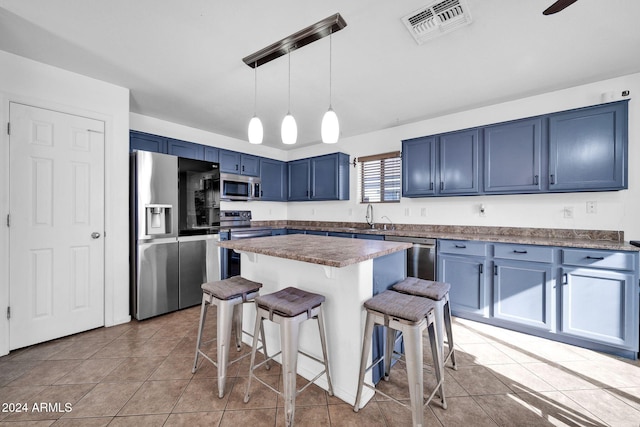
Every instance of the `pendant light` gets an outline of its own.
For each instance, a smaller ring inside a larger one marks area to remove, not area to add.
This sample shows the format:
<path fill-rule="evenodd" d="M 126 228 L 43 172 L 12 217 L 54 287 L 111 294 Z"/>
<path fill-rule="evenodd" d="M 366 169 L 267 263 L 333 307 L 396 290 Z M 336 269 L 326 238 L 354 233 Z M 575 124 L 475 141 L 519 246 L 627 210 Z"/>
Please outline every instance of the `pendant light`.
<path fill-rule="evenodd" d="M 339 121 L 336 113 L 332 108 L 332 35 L 332 31 L 329 35 L 330 52 L 329 65 L 329 108 L 323 117 L 321 127 L 321 136 L 323 143 L 333 144 L 338 142 L 340 130 L 339 127 Z"/>
<path fill-rule="evenodd" d="M 281 138 L 283 143 L 289 145 L 295 144 L 297 139 L 297 125 L 294 117 L 290 114 L 291 82 L 291 71 L 290 62 L 291 54 L 290 49 L 288 53 L 289 63 L 289 69 L 288 92 L 288 111 L 282 122 L 281 129 Z"/>
<path fill-rule="evenodd" d="M 261 144 L 263 140 L 263 126 L 260 119 L 257 115 L 257 63 L 254 67 L 254 115 L 251 119 L 249 123 L 248 130 L 248 139 L 251 144 Z"/>

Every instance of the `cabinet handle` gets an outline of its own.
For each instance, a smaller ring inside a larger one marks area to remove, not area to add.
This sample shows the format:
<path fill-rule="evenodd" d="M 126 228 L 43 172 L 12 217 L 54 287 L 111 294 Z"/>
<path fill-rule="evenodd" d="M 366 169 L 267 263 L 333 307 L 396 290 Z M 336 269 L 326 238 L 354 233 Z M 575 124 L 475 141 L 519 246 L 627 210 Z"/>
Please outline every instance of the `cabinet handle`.
<path fill-rule="evenodd" d="M 562 284 L 564 285 L 568 284 L 568 275 L 565 273 L 564 272 L 562 279 Z"/>
<path fill-rule="evenodd" d="M 242 172 L 246 171 L 245 170 L 245 166 L 243 164 L 242 166 Z"/>
<path fill-rule="evenodd" d="M 260 197 L 264 196 L 263 195 L 263 191 L 261 189 L 260 193 Z"/>
<path fill-rule="evenodd" d="M 606 258 L 602 257 L 598 257 L 586 256 L 586 259 L 595 260 L 603 260 Z"/>
<path fill-rule="evenodd" d="M 479 274 L 483 274 L 483 264 L 479 264 Z"/>
<path fill-rule="evenodd" d="M 513 253 L 520 254 L 527 254 L 527 251 L 525 250 L 513 250 Z"/>
<path fill-rule="evenodd" d="M 498 274 L 498 266 L 496 265 L 494 265 L 494 275 L 497 276 Z"/>
<path fill-rule="evenodd" d="M 238 171 L 239 167 L 238 166 L 240 165 L 236 164 L 235 166 L 235 170 Z"/>
<path fill-rule="evenodd" d="M 534 175 L 534 185 L 538 185 L 539 183 L 539 179 L 538 175 Z"/>
<path fill-rule="evenodd" d="M 465 249 L 466 247 L 466 245 L 455 244 L 455 248 Z"/>
<path fill-rule="evenodd" d="M 434 188 L 434 184 L 432 181 L 430 184 L 430 188 L 428 189 L 433 190 Z"/>
<path fill-rule="evenodd" d="M 440 183 L 440 190 L 443 191 L 444 189 L 444 183 L 442 180 Z"/>
<path fill-rule="evenodd" d="M 550 184 L 553 184 L 551 185 L 555 184 L 555 178 L 554 174 L 551 174 L 550 177 Z"/>

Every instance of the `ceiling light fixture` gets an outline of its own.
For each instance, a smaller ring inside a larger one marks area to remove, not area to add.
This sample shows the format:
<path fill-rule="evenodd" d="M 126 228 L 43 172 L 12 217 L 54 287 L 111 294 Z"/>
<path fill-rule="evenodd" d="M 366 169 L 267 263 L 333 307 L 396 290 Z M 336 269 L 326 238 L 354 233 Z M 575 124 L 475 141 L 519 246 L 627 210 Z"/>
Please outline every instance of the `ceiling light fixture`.
<path fill-rule="evenodd" d="M 330 50 L 329 65 L 329 108 L 323 117 L 321 127 L 321 136 L 323 143 L 332 144 L 337 143 L 339 138 L 339 121 L 336 113 L 332 108 L 332 35 L 330 32 L 329 39 Z"/>
<path fill-rule="evenodd" d="M 295 144 L 297 137 L 297 126 L 295 120 L 290 112 L 291 74 L 290 63 L 291 52 L 324 37 L 329 36 L 345 27 L 346 23 L 340 14 L 336 13 L 270 45 L 244 58 L 243 62 L 254 69 L 259 66 L 285 55 L 289 55 L 289 110 L 282 123 L 281 130 L 282 141 L 286 144 Z M 321 130 L 323 143 L 336 143 L 339 137 L 339 124 L 337 116 L 332 108 L 331 101 L 331 65 L 332 48 L 330 39 L 330 101 L 329 110 L 325 113 Z M 251 124 L 255 119 L 259 120 L 255 114 L 249 127 L 251 133 Z M 262 123 L 259 128 L 262 129 Z"/>
<path fill-rule="evenodd" d="M 257 67 L 254 67 L 254 115 L 251 119 L 249 123 L 248 130 L 248 139 L 251 144 L 261 144 L 263 140 L 263 127 L 262 123 L 260 119 L 257 115 Z"/>
<path fill-rule="evenodd" d="M 288 56 L 289 60 L 288 99 L 288 111 L 282 122 L 281 129 L 281 138 L 283 143 L 289 145 L 295 144 L 297 139 L 297 125 L 295 119 L 290 112 L 291 84 L 291 56 L 290 51 Z"/>

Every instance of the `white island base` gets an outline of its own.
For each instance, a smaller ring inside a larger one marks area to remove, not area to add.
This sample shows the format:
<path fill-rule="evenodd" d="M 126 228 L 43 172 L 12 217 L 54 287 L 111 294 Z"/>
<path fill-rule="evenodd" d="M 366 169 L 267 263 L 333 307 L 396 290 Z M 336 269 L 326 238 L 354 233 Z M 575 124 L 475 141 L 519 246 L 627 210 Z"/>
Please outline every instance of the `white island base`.
<path fill-rule="evenodd" d="M 291 286 L 325 296 L 324 310 L 330 371 L 333 384 L 334 395 L 351 405 L 355 403 L 365 317 L 363 303 L 373 295 L 374 272 L 373 259 L 342 267 L 333 267 L 253 253 L 241 252 L 241 273 L 243 277 L 263 284 L 260 294 L 265 295 Z M 309 320 L 302 324 L 300 330 L 300 349 L 322 360 L 322 356 L 317 321 Z M 323 369 L 322 365 L 299 354 L 297 373 L 308 380 L 313 378 Z M 264 325 L 269 355 L 280 351 L 280 339 L 279 326 L 265 320 Z M 249 304 L 244 307 L 243 323 L 245 331 L 252 333 L 255 322 L 255 308 Z M 373 391 L 364 387 L 360 406 L 365 405 L 373 396 Z M 327 391 L 326 378 L 323 374 L 315 383 Z M 244 342 L 251 345 L 251 338 L 244 334 Z M 364 379 L 371 383 L 371 372 Z M 397 267 L 400 272 L 405 270 L 401 263 Z"/>

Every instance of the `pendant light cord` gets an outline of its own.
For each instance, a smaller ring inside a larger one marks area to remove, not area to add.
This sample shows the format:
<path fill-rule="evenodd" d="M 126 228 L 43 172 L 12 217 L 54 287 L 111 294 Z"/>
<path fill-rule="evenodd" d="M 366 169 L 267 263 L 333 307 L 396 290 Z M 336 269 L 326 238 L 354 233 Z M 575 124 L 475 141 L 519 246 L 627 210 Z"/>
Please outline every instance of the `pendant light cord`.
<path fill-rule="evenodd" d="M 332 30 L 329 35 L 330 50 L 329 67 L 329 88 L 330 102 L 329 107 L 331 110 L 332 106 Z"/>
<path fill-rule="evenodd" d="M 254 64 L 254 116 L 257 116 L 257 66 L 258 68 L 257 63 L 256 61 Z"/>
<path fill-rule="evenodd" d="M 288 81 L 288 113 L 286 114 L 290 114 L 290 104 L 291 84 L 291 57 L 290 55 L 291 51 L 289 48 L 288 53 L 288 72 L 289 76 Z"/>

